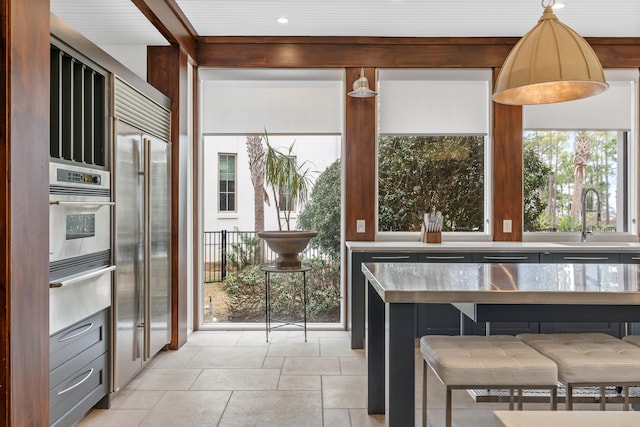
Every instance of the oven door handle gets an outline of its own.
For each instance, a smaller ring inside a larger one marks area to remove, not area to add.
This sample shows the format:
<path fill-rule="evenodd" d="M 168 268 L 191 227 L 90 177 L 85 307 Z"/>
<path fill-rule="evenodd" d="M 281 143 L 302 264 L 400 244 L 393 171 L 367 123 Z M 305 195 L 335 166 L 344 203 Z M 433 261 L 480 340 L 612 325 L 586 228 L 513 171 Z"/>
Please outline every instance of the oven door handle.
<path fill-rule="evenodd" d="M 80 206 L 93 207 L 112 206 L 116 203 L 112 201 L 103 201 L 105 202 L 97 201 L 93 201 L 89 202 L 85 201 L 68 201 L 52 200 L 48 203 L 51 205 L 65 205 Z"/>
<path fill-rule="evenodd" d="M 85 280 L 96 277 L 115 270 L 116 266 L 112 264 L 111 266 L 103 267 L 85 272 L 65 278 L 61 280 L 50 282 L 50 288 L 57 288 L 69 285 Z"/>

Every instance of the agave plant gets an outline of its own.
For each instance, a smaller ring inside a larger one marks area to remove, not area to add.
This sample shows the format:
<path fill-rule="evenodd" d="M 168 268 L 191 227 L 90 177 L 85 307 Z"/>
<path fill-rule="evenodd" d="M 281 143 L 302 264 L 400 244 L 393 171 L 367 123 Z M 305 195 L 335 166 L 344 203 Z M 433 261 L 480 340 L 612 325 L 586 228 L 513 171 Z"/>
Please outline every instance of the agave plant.
<path fill-rule="evenodd" d="M 308 166 L 309 162 L 307 160 L 298 166 L 293 150 L 295 141 L 288 147 L 287 151 L 282 151 L 272 146 L 269 141 L 267 133 L 265 132 L 265 137 L 266 146 L 264 155 L 265 173 L 265 184 L 271 188 L 273 200 L 278 220 L 279 231 L 283 231 L 283 227 L 281 215 L 283 216 L 287 231 L 290 231 L 290 222 L 291 212 L 297 210 L 303 206 L 307 199 L 311 185 L 311 171 Z"/>

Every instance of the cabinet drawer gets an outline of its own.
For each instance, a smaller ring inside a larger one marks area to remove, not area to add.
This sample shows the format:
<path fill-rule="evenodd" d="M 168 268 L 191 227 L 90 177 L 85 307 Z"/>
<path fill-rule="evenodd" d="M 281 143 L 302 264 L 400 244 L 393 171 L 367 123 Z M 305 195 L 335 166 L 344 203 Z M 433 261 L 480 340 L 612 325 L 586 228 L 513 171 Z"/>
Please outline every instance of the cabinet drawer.
<path fill-rule="evenodd" d="M 487 252 L 485 253 L 473 253 L 473 262 L 490 263 L 539 263 L 539 253 L 505 253 L 497 252 L 493 253 Z"/>
<path fill-rule="evenodd" d="M 386 263 L 401 262 L 417 262 L 417 253 L 410 253 L 394 252 L 386 253 L 382 252 L 380 253 L 365 253 L 364 260 L 366 262 L 382 262 Z"/>
<path fill-rule="evenodd" d="M 107 354 L 104 353 L 78 370 L 66 380 L 55 386 L 50 390 L 50 421 L 52 425 L 57 425 L 56 422 L 79 403 L 85 401 L 87 409 L 91 407 L 104 396 L 108 393 L 108 371 L 107 367 L 108 359 Z M 57 424 L 64 425 L 68 423 L 65 422 Z"/>
<path fill-rule="evenodd" d="M 108 339 L 107 329 L 109 314 L 109 308 L 91 316 L 61 331 L 50 337 L 50 362 L 49 369 L 52 371 L 82 352 L 87 349 L 94 346 L 101 348 L 101 350 L 98 354 L 105 352 L 107 348 L 106 340 Z"/>
<path fill-rule="evenodd" d="M 620 258 L 618 253 L 547 253 L 543 253 L 540 259 L 542 263 L 570 263 L 579 264 L 602 263 L 619 263 Z"/>
<path fill-rule="evenodd" d="M 640 263 L 640 253 L 620 253 L 619 255 L 620 263 L 624 263 L 635 264 Z"/>
<path fill-rule="evenodd" d="M 443 263 L 468 263 L 473 262 L 471 253 L 418 253 L 418 262 Z"/>

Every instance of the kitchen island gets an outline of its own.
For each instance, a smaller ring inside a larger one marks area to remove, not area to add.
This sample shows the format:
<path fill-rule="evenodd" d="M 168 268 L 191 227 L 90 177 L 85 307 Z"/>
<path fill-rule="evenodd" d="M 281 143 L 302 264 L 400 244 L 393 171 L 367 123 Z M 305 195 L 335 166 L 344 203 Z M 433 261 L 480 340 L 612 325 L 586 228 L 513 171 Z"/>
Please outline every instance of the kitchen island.
<path fill-rule="evenodd" d="M 428 244 L 417 241 L 382 241 L 368 242 L 351 241 L 346 243 L 348 251 L 347 263 L 348 273 L 348 300 L 350 308 L 348 312 L 348 327 L 351 332 L 351 348 L 363 348 L 365 331 L 365 310 L 364 306 L 366 286 L 365 279 L 361 271 L 361 264 L 366 262 L 423 263 L 470 263 L 474 262 L 493 263 L 640 263 L 640 242 L 502 242 L 480 241 L 446 241 L 440 244 Z M 512 334 L 527 332 L 534 333 L 580 332 L 581 329 L 606 333 L 618 336 L 624 334 L 624 325 L 607 322 L 599 322 L 595 322 L 580 324 L 551 322 L 510 324 L 502 322 L 492 325 L 493 332 Z M 415 306 L 415 336 L 427 334 L 441 334 L 448 335 L 461 333 L 461 323 L 456 310 L 446 304 L 438 306 Z M 485 325 L 469 321 L 465 324 L 469 333 L 484 334 L 486 330 Z"/>
<path fill-rule="evenodd" d="M 569 263 L 547 264 L 517 263 L 504 264 L 488 263 L 367 263 L 362 265 L 362 272 L 368 284 L 367 291 L 366 318 L 368 322 L 367 340 L 368 388 L 368 413 L 386 413 L 386 426 L 413 426 L 415 421 L 415 365 L 414 306 L 418 303 L 450 303 L 482 322 L 499 315 L 505 321 L 527 318 L 531 320 L 565 319 L 578 322 L 598 316 L 621 322 L 640 321 L 640 264 L 577 264 Z"/>

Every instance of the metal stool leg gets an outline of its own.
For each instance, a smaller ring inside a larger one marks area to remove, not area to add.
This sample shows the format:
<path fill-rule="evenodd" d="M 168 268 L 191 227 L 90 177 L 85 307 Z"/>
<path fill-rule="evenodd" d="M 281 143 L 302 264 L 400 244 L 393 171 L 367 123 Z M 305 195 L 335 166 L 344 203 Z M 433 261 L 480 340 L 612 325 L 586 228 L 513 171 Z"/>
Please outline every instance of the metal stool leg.
<path fill-rule="evenodd" d="M 427 427 L 427 376 L 428 366 L 427 362 L 423 358 L 423 369 L 422 382 L 423 380 L 422 389 L 422 426 Z"/>

